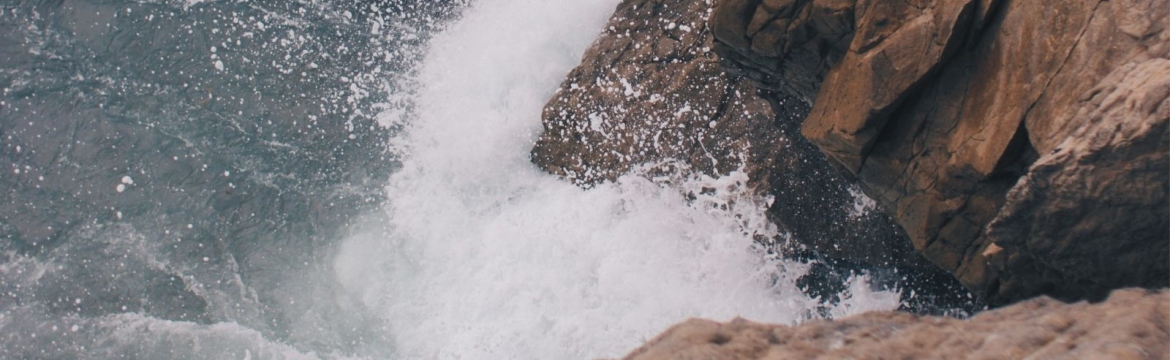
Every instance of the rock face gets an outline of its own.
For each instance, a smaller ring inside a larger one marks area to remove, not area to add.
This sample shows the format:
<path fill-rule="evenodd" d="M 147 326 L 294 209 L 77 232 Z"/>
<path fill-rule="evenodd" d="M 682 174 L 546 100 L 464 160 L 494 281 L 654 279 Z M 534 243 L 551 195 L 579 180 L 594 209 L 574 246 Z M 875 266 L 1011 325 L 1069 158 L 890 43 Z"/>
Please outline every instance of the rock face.
<path fill-rule="evenodd" d="M 571 72 L 542 114 L 545 130 L 532 151 L 533 162 L 545 169 L 584 186 L 614 179 L 636 165 L 674 159 L 703 173 L 722 174 L 737 170 L 749 158 L 765 158 L 765 154 L 749 154 L 752 150 L 767 152 L 787 141 L 775 128 L 768 102 L 754 95 L 755 91 L 751 86 L 724 75 L 710 49 L 712 38 L 705 29 L 705 14 L 709 6 L 702 1 L 670 0 L 629 0 L 621 3 L 602 34 L 584 56 L 583 63 Z"/>
<path fill-rule="evenodd" d="M 939 317 L 925 317 L 896 312 L 872 312 L 834 321 L 817 321 L 795 326 L 769 325 L 738 319 L 725 323 L 695 319 L 676 325 L 624 358 L 630 360 L 676 359 L 788 359 L 955 358 L 1002 359 L 1036 358 L 1121 359 L 1165 359 L 1170 352 L 1170 292 L 1153 293 L 1145 290 L 1129 289 L 1114 292 L 1105 303 L 1093 304 L 1086 303 L 1064 304 L 1049 298 L 1041 298 L 980 314 L 968 320 Z"/>
<path fill-rule="evenodd" d="M 907 269 L 906 273 L 943 273 L 915 252 L 893 221 L 883 211 L 872 211 L 872 202 L 836 172 L 816 147 L 799 136 L 799 121 L 810 110 L 804 101 L 778 96 L 760 97 L 748 81 L 725 73 L 711 49 L 714 39 L 706 26 L 712 3 L 701 0 L 628 0 L 621 3 L 606 28 L 546 106 L 543 113 L 544 131 L 531 151 L 534 164 L 585 187 L 613 179 L 643 164 L 657 165 L 650 172 L 679 168 L 715 176 L 739 170 L 748 174 L 755 193 L 775 199 L 768 210 L 769 219 L 792 237 L 792 243 L 779 239 L 761 239 L 781 247 L 783 252 L 863 268 Z"/>
<path fill-rule="evenodd" d="M 1111 289 L 1129 286 L 1158 287 L 1170 286 L 1170 134 L 1170 32 L 1166 32 L 1170 3 L 1155 0 L 1030 2 L 1024 1 L 928 0 L 903 2 L 880 0 L 724 0 L 717 4 L 709 24 L 718 41 L 714 48 L 729 71 L 749 77 L 760 87 L 787 92 L 814 103 L 800 131 L 893 216 L 909 236 L 916 249 L 993 304 L 1003 304 L 1042 294 L 1065 299 L 1100 299 Z"/>

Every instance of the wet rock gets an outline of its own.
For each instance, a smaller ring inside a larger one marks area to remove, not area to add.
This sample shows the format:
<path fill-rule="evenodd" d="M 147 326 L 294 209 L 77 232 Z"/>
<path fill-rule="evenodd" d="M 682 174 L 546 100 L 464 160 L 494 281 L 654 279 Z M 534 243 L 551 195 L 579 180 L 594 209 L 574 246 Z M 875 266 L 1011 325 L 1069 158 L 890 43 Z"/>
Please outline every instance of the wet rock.
<path fill-rule="evenodd" d="M 613 179 L 637 165 L 677 159 L 684 165 L 706 174 L 726 174 L 759 157 L 749 153 L 755 150 L 761 154 L 788 141 L 771 125 L 773 118 L 768 102 L 754 95 L 755 89 L 743 82 L 725 75 L 710 50 L 711 38 L 705 27 L 705 15 L 709 6 L 703 1 L 671 0 L 631 0 L 621 3 L 601 36 L 584 55 L 582 64 L 573 70 L 544 109 L 542 116 L 545 130 L 532 150 L 532 158 L 538 166 L 585 186 Z"/>
<path fill-rule="evenodd" d="M 914 315 L 897 312 L 872 312 L 834 321 L 817 321 L 795 326 L 761 324 L 742 319 L 721 323 L 708 320 L 692 319 L 674 326 L 624 358 L 630 360 L 673 359 L 796 359 L 827 358 L 831 359 L 910 358 L 1075 358 L 1162 359 L 1170 352 L 1170 291 L 1152 292 L 1144 290 L 1128 289 L 1114 292 L 1106 302 L 1096 304 L 1084 303 L 1065 304 L 1049 298 L 1040 298 L 980 314 L 968 320 Z"/>
<path fill-rule="evenodd" d="M 703 0 L 629 0 L 621 3 L 603 32 L 545 107 L 542 115 L 544 130 L 531 152 L 534 164 L 585 187 L 614 179 L 635 167 L 651 164 L 650 173 L 680 169 L 715 176 L 741 170 L 749 175 L 749 186 L 759 195 L 773 197 L 767 214 L 791 239 L 760 239 L 786 254 L 796 254 L 810 261 L 856 264 L 859 270 L 880 268 L 904 270 L 907 274 L 940 271 L 914 251 L 891 219 L 857 188 L 840 176 L 816 147 L 799 136 L 800 120 L 810 111 L 806 102 L 797 97 L 776 95 L 760 97 L 746 78 L 725 74 L 712 50 L 714 36 L 706 26 L 712 5 Z M 827 24 L 808 24 L 820 28 Z"/>
<path fill-rule="evenodd" d="M 1066 299 L 1101 298 L 1110 289 L 1128 286 L 1163 287 L 1170 285 L 1170 231 L 1166 140 L 1167 106 L 1166 62 L 1170 48 L 1165 20 L 1170 14 L 1170 5 L 1157 1 L 1060 1 L 1052 3 L 952 0 L 920 1 L 726 1 L 718 3 L 710 22 L 718 41 L 715 47 L 730 72 L 746 74 L 766 89 L 784 89 L 815 102 L 801 132 L 898 221 L 918 251 L 995 305 L 1044 294 Z M 854 29 L 846 35 L 805 24 L 841 24 L 831 29 Z M 791 44 L 818 44 L 819 53 Z"/>

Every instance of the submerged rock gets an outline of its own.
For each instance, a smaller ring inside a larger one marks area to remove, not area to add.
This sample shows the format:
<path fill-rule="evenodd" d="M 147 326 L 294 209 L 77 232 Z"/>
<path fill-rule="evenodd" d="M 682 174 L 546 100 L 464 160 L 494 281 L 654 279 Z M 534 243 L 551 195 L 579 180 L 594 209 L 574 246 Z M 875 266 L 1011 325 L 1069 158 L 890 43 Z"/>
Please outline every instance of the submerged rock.
<path fill-rule="evenodd" d="M 761 324 L 742 319 L 721 323 L 708 320 L 693 319 L 674 326 L 623 358 L 631 360 L 674 359 L 795 359 L 828 358 L 834 359 L 903 358 L 1060 358 L 1162 359 L 1170 353 L 1170 291 L 1152 292 L 1136 289 L 1115 291 L 1104 303 L 1092 304 L 1084 302 L 1068 304 L 1044 297 L 980 314 L 968 320 L 914 315 L 898 312 L 872 312 L 833 321 L 816 321 L 794 326 Z"/>
<path fill-rule="evenodd" d="M 1170 34 L 1166 30 L 1170 4 L 1151 0 L 1027 2 L 955 0 L 898 2 L 878 0 L 724 0 L 717 5 L 709 24 L 718 40 L 715 48 L 729 71 L 747 76 L 764 89 L 782 90 L 815 102 L 801 133 L 829 156 L 839 169 L 886 209 L 908 234 L 916 249 L 995 305 L 1044 294 L 1066 299 L 1100 299 L 1111 289 L 1129 286 L 1164 287 L 1170 284 L 1170 148 L 1166 126 L 1170 119 Z"/>

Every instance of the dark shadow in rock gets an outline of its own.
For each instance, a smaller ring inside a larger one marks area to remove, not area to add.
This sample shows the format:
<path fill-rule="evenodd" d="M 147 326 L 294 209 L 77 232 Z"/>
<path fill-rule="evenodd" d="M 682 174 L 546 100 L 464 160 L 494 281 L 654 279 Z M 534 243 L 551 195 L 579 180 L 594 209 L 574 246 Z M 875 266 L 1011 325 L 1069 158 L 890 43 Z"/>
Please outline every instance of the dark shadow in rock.
<path fill-rule="evenodd" d="M 816 310 L 818 317 L 830 317 L 830 308 L 840 303 L 842 298 L 848 296 L 848 281 L 855 276 L 867 276 L 871 287 L 878 290 L 896 290 L 901 292 L 900 304 L 897 310 L 920 315 L 948 316 L 959 318 L 967 318 L 986 308 L 986 304 L 979 300 L 950 274 L 938 269 L 933 271 L 893 267 L 876 267 L 862 263 L 828 258 L 814 251 L 806 251 L 789 256 L 790 260 L 803 262 L 809 264 L 810 268 L 808 272 L 797 280 L 796 285 L 807 295 L 820 300 L 821 304 Z"/>

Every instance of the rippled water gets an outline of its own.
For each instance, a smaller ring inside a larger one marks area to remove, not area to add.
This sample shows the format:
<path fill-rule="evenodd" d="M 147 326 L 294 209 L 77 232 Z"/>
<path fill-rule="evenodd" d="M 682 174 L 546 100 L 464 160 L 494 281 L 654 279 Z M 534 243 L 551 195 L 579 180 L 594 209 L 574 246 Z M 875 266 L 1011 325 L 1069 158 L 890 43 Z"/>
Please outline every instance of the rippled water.
<path fill-rule="evenodd" d="M 420 4 L 410 1 L 90 1 L 20 1 L 0 5 L 0 187 L 0 358 L 578 358 L 620 355 L 671 324 L 692 316 L 793 322 L 808 318 L 818 303 L 794 288 L 805 265 L 765 257 L 752 238 L 777 231 L 764 220 L 761 201 L 741 192 L 742 173 L 715 179 L 682 174 L 652 180 L 634 173 L 586 192 L 540 171 L 528 162 L 527 153 L 540 127 L 540 108 L 601 28 L 617 1 L 483 0 L 467 5 L 453 1 Z M 897 305 L 897 294 L 871 291 L 863 281 L 853 281 L 851 297 L 832 310 L 837 315 Z M 696 197 L 702 187 L 719 190 Z"/>

